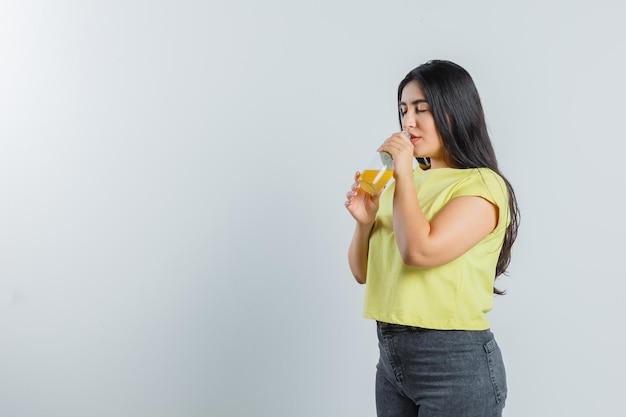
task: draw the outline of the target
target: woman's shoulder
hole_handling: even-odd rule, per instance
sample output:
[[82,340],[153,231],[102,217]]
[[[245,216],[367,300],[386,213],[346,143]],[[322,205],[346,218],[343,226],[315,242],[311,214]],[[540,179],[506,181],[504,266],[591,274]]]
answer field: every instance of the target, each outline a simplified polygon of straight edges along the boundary
[[444,184],[462,186],[473,184],[476,186],[482,186],[490,189],[495,187],[498,188],[506,189],[506,185],[502,176],[490,168],[451,168],[448,167],[444,168],[431,169],[423,171],[420,168],[416,169],[416,179],[432,184]]
[[447,167],[443,168],[431,169],[423,171],[419,169],[416,169],[420,174],[428,177],[449,178],[461,181],[465,180],[466,181],[478,180],[482,181],[499,182],[504,183],[503,178],[496,172],[489,168],[455,168]]
[[489,168],[473,168],[474,175],[478,177],[483,181],[488,183],[499,184],[505,184],[503,177],[501,175]]
[[503,177],[496,172],[489,168],[470,168],[456,171],[467,171],[463,173],[457,173],[459,176],[457,184],[458,192],[463,194],[478,195],[485,197],[492,201],[498,201],[507,195],[507,188]]

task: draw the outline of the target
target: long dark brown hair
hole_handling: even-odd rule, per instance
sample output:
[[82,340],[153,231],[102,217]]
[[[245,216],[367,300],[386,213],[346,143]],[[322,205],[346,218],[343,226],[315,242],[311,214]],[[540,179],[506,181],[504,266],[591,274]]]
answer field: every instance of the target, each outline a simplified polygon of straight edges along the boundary
[[[500,171],[492,144],[488,133],[481,101],[475,85],[469,73],[463,68],[453,62],[442,60],[431,60],[411,70],[400,83],[398,89],[398,104],[401,100],[402,89],[411,81],[416,81],[421,88],[429,104],[437,128],[441,136],[444,148],[453,166],[460,169],[477,168],[488,168],[500,175],[506,184],[509,196],[508,202],[511,220],[505,232],[503,244],[496,267],[494,280],[505,273],[510,263],[512,246],[517,236],[520,219],[518,203],[512,186]],[[503,294],[505,293],[494,286],[494,293]],[[399,112],[400,124],[403,123]]]

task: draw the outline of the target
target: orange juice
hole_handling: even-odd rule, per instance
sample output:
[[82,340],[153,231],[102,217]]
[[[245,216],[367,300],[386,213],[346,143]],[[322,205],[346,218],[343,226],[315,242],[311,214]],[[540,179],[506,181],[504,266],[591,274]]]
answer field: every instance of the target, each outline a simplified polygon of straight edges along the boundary
[[360,184],[362,189],[372,195],[375,195],[382,191],[385,186],[392,177],[393,175],[393,170],[369,170],[365,169],[361,174],[358,180]]

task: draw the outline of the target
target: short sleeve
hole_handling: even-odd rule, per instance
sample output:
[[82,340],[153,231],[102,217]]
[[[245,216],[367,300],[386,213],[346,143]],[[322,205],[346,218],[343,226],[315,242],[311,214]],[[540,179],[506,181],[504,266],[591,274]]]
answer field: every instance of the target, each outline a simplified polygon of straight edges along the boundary
[[476,169],[472,175],[467,176],[464,180],[459,182],[453,193],[453,197],[470,196],[477,196],[485,199],[498,207],[499,211],[500,225],[508,225],[510,220],[508,204],[508,191],[505,183],[501,176],[489,169]]

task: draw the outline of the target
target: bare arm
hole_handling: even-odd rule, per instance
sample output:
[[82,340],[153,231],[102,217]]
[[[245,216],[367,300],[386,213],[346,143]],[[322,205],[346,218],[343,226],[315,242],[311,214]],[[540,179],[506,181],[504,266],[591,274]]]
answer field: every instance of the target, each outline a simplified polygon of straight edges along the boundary
[[363,284],[366,282],[367,270],[367,265],[370,233],[373,226],[362,226],[357,223],[352,240],[349,247],[348,258],[350,268],[355,279],[358,283]]
[[396,190],[394,198],[393,226],[397,244],[403,259],[407,265],[419,267],[433,267],[442,265],[455,259],[470,249],[491,232],[497,224],[497,207],[488,201],[480,197],[470,196],[459,197],[451,200],[429,223],[419,205],[416,195],[414,186],[412,181],[396,181]]
[[403,134],[393,134],[383,145],[381,149],[391,153],[394,161],[395,190],[393,204],[393,226],[396,242],[405,264],[418,267],[433,267],[442,265],[455,259],[470,249],[486,236],[496,227],[498,219],[498,210],[494,204],[478,196],[466,196],[454,198],[443,207],[434,218],[428,221],[419,204],[413,180],[412,167],[413,145]]
[[357,181],[360,174],[358,171],[355,175],[355,182],[352,186],[350,191],[346,194],[347,200],[345,203],[347,209],[356,221],[356,226],[348,252],[348,260],[349,266],[354,277],[358,283],[362,284],[366,283],[368,253],[369,249],[369,237],[374,224],[378,207],[380,195],[372,196],[361,189]]

